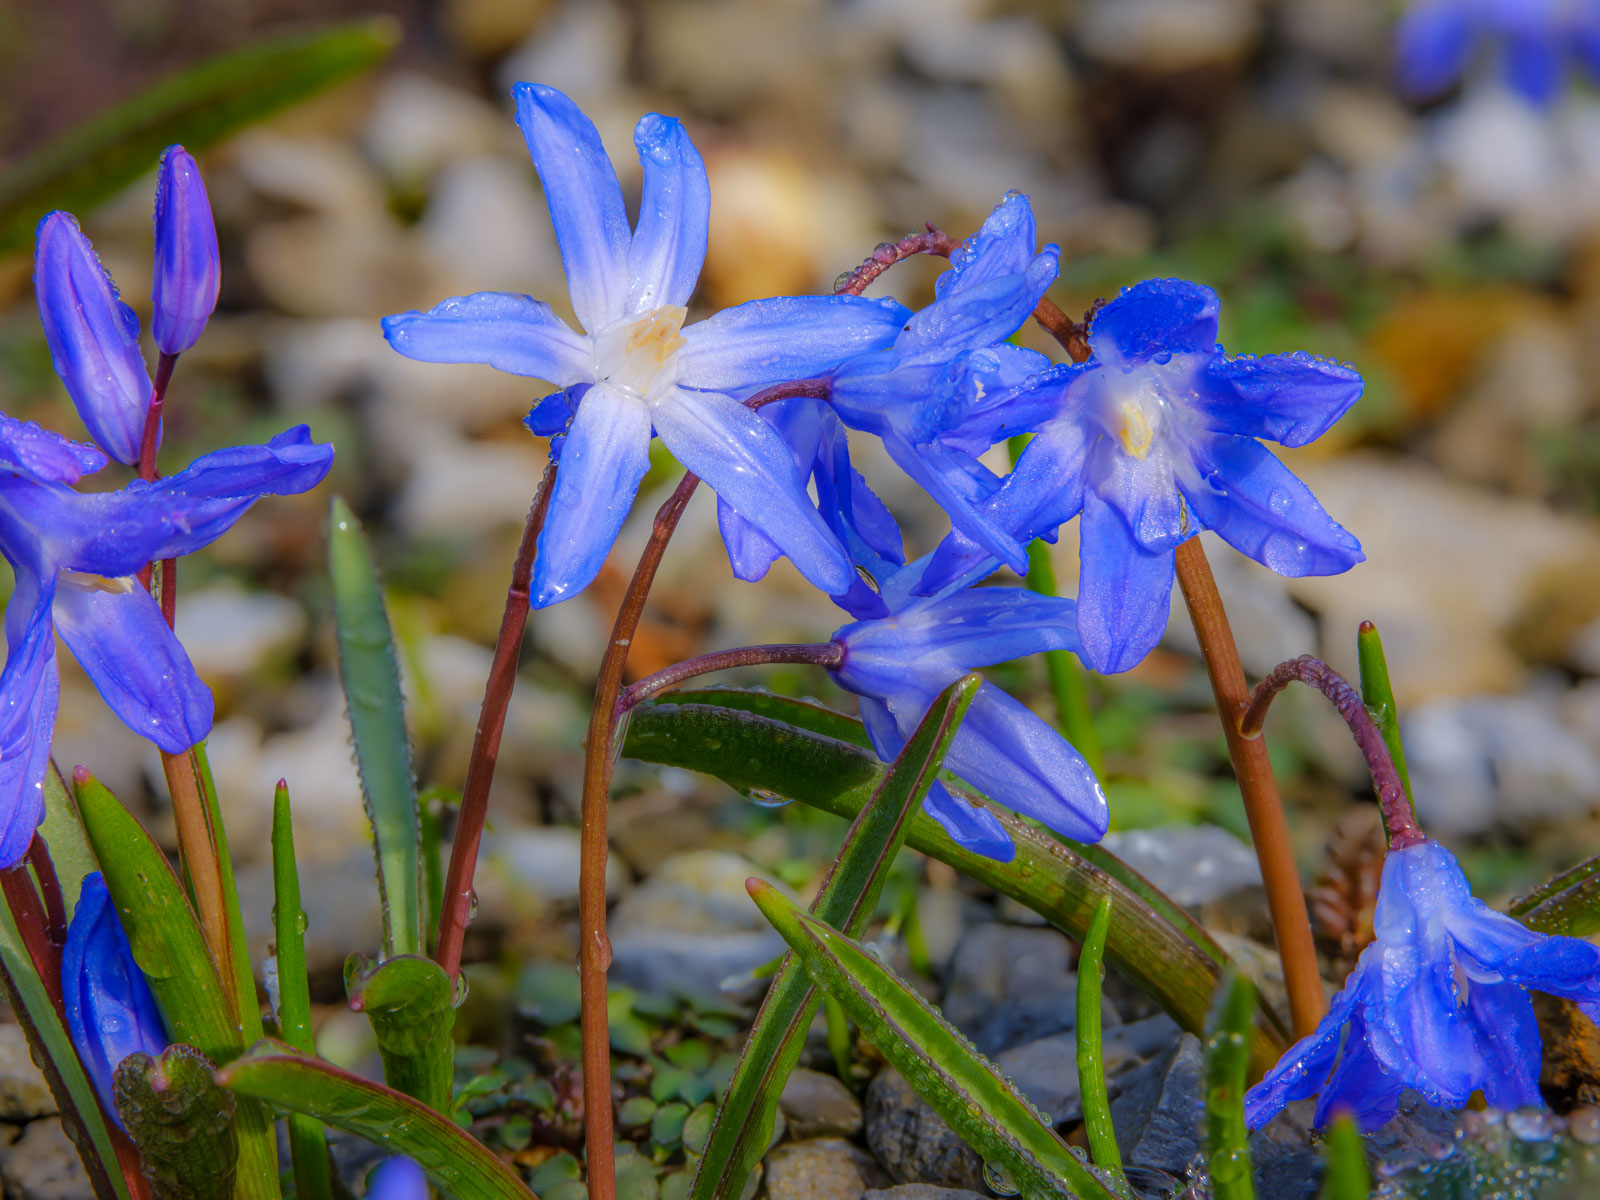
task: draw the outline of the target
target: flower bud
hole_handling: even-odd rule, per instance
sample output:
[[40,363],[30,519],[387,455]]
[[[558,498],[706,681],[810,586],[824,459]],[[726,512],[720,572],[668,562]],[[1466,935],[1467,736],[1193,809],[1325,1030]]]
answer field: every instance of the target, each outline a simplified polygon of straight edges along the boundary
[[137,464],[152,385],[138,342],[139,322],[134,312],[121,302],[114,284],[71,214],[57,211],[45,216],[38,229],[34,280],[40,312],[53,363],[94,440],[111,456],[128,465]]
[[220,281],[219,253],[216,232],[208,197],[194,158],[178,144],[166,149],[160,161],[155,211],[155,261],[152,330],[155,343],[164,354],[176,355],[190,348],[198,338],[217,303]]
[[374,1170],[369,1179],[367,1194],[368,1200],[425,1200],[428,1195],[428,1185],[424,1172],[413,1159],[396,1156],[387,1159]]

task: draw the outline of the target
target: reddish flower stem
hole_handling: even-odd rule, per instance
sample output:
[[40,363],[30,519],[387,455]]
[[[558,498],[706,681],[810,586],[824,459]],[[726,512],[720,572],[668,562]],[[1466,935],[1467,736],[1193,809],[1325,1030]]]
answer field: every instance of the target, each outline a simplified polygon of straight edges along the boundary
[[33,869],[44,905],[49,937],[53,944],[59,947],[64,945],[67,934],[67,921],[60,883],[46,844],[40,835],[35,832],[24,859]]
[[1208,671],[1261,870],[1284,974],[1295,1036],[1307,1037],[1327,1011],[1306,904],[1279,795],[1264,740],[1243,735],[1238,722],[1251,698],[1229,622],[1200,540],[1195,536],[1175,550],[1177,576]]
[[[139,478],[152,482],[159,477],[156,467],[156,459],[164,400],[178,356],[162,352],[159,358],[141,441],[138,468]],[[176,581],[175,560],[164,560],[162,564],[161,594],[160,598],[163,614],[170,628],[174,627],[175,615]],[[151,587],[153,564],[146,564],[138,574],[139,581],[148,591]]]
[[1310,654],[1280,664],[1256,686],[1238,723],[1242,737],[1259,739],[1270,703],[1289,683],[1298,680],[1322,692],[1345,720],[1368,765],[1390,835],[1390,849],[1402,849],[1426,840],[1416,820],[1387,746],[1357,689],[1324,661]]
[[546,467],[531,504],[511,574],[502,621],[485,690],[463,791],[443,896],[434,957],[454,981],[458,973],[465,929],[470,917],[473,898],[473,878],[487,812],[487,801],[512,693],[530,607],[529,590],[538,538],[544,523],[557,472],[557,461],[552,458]]
[[762,664],[804,664],[830,668],[840,666],[844,659],[844,648],[836,642],[757,645],[703,654],[677,663],[631,685],[618,697],[615,713],[619,718],[648,697],[676,687],[691,678],[723,670]]
[[18,865],[0,872],[0,889],[13,916],[29,957],[64,1028],[66,1023],[61,982],[61,948],[51,940],[45,912],[25,865]]

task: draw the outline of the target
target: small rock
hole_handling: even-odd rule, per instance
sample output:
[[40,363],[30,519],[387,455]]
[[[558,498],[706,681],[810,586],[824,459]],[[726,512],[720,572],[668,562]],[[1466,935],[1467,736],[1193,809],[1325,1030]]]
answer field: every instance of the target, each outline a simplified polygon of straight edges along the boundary
[[[1058,1126],[1081,1118],[1081,1099],[1077,1066],[1077,1030],[1048,1036],[1000,1053],[994,1061],[1004,1076]],[[1108,1078],[1108,1094],[1114,1098],[1122,1088],[1115,1074],[1153,1053],[1176,1036],[1176,1026],[1165,1016],[1102,1030],[1102,1062]]]
[[[577,903],[579,881],[579,830],[565,826],[545,826],[498,831],[486,839],[484,856],[497,878],[510,892],[508,902],[517,907],[545,910],[558,905]],[[610,859],[607,870],[607,896],[618,896],[626,880],[625,867]],[[479,897],[487,905],[487,898]]]
[[178,601],[177,618],[183,630],[183,644],[197,672],[208,679],[216,675],[243,676],[255,670],[272,654],[297,644],[306,626],[305,609],[295,601],[269,592],[247,592],[230,582],[195,591],[182,591]]
[[1119,1148],[1126,1164],[1181,1175],[1201,1148],[1202,1099],[1204,1084],[1204,1054],[1198,1038],[1186,1033],[1165,1054],[1123,1077],[1121,1095],[1112,1104],[1112,1116]]
[[31,1058],[26,1036],[21,1027],[14,1024],[0,1025],[0,1120],[11,1122],[26,1122],[58,1111],[57,1104],[42,1074]]
[[863,1125],[863,1116],[860,1102],[844,1083],[835,1076],[799,1067],[792,1073],[782,1092],[780,1103],[781,1110],[794,1137],[801,1139],[830,1135],[852,1137],[861,1132]]
[[948,1188],[926,1184],[905,1184],[886,1189],[870,1190],[860,1200],[987,1200],[983,1194],[966,1189]]
[[768,1200],[859,1200],[864,1190],[889,1182],[876,1162],[859,1148],[839,1138],[819,1138],[780,1145],[766,1157]]
[[42,1119],[28,1123],[19,1139],[0,1153],[0,1180],[5,1184],[5,1195],[13,1200],[80,1200],[94,1193],[76,1149],[56,1119]]
[[1261,883],[1260,867],[1253,853],[1234,835],[1216,825],[1179,826],[1109,833],[1103,841],[1105,847],[1179,904],[1187,906],[1202,905]]
[[865,1110],[866,1139],[876,1157],[898,1183],[926,1183],[977,1190],[985,1187],[982,1158],[966,1144],[896,1070],[887,1067],[875,1077],[868,1089]]
[[1072,947],[1061,934],[1047,928],[1021,928],[991,923],[977,926],[964,935],[953,953],[943,1009],[945,1017],[972,1041],[979,1051],[987,1055],[1072,1027],[1075,1017],[1076,974],[1072,971]]
[[504,117],[478,97],[416,73],[396,72],[382,82],[362,139],[368,153],[388,177],[406,186],[421,186],[440,168],[463,157],[488,152],[507,141]]

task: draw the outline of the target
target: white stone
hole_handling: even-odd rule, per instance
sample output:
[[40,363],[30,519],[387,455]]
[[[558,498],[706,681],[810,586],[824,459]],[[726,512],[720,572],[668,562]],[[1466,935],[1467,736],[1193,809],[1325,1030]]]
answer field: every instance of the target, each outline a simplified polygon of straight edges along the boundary
[[233,582],[224,582],[198,590],[180,590],[177,609],[177,626],[184,646],[197,671],[205,678],[213,675],[244,676],[258,667],[271,655],[297,645],[305,630],[307,617],[299,604],[285,597],[266,592],[247,592]]

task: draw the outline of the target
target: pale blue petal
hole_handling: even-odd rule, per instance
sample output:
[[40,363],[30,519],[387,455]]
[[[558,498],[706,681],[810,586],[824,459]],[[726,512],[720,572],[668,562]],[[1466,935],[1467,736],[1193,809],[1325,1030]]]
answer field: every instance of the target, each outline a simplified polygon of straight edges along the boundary
[[1211,359],[1190,402],[1213,432],[1263,438],[1291,447],[1302,446],[1321,436],[1362,395],[1363,381],[1354,368],[1301,352],[1282,355]]
[[716,504],[719,530],[734,576],[742,581],[755,582],[765,577],[772,565],[783,554],[779,547],[731,508],[720,496]]
[[1174,569],[1173,552],[1147,553],[1137,545],[1120,515],[1091,491],[1086,493],[1081,522],[1080,581],[1078,600],[1078,625],[1084,661],[1091,669],[1104,675],[1124,671],[1138,664],[1159,641],[1167,626]]
[[628,295],[630,312],[644,313],[663,306],[686,306],[695,286],[705,257],[709,224],[710,194],[704,163],[680,123],[672,118],[650,113],[638,122],[634,138],[644,172],[639,218],[628,255]]
[[684,329],[685,346],[678,356],[679,382],[686,388],[742,393],[780,383],[820,377],[858,355],[888,347],[902,328],[910,312],[893,300],[843,296],[798,296],[751,301],[719,312]]
[[1096,357],[1109,367],[1138,365],[1150,362],[1164,362],[1174,355],[1214,352],[1217,347],[1218,297],[1210,288],[1177,279],[1155,279],[1132,285],[1093,316],[1089,341]]
[[562,389],[594,378],[594,354],[590,339],[571,330],[548,305],[523,294],[483,292],[445,300],[426,313],[415,311],[384,317],[381,323],[385,337],[396,351],[415,360],[439,363],[483,363],[509,373],[545,380]]
[[1122,452],[1111,438],[1101,438],[1091,447],[1085,472],[1089,488],[1118,513],[1137,543],[1148,553],[1169,552],[1196,532],[1187,518],[1176,476],[1177,463],[1173,443],[1159,437],[1143,459]]

